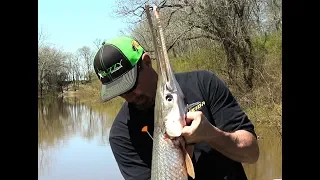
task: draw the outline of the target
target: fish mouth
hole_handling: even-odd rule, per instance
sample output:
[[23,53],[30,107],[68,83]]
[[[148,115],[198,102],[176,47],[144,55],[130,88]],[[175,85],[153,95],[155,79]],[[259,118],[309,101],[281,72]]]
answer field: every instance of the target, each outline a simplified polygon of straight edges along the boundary
[[[171,117],[164,121],[165,123],[165,133],[171,138],[180,137],[182,133],[182,130],[186,124],[185,118],[181,113],[177,111],[173,108],[173,110],[169,113],[167,117]],[[180,108],[176,106],[175,106],[175,108]]]
[[172,140],[176,140],[181,136],[170,136],[166,131],[164,134],[165,139],[166,138]]

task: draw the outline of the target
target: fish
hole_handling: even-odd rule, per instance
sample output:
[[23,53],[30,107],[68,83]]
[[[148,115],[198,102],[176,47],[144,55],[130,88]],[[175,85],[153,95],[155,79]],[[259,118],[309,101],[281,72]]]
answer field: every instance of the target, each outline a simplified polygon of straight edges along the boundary
[[[153,140],[151,172],[151,180],[187,180],[189,176],[195,179],[195,174],[193,164],[191,159],[193,146],[187,146],[184,138],[182,135],[182,130],[185,125],[186,127],[186,116],[188,109],[187,101],[175,77],[169,61],[159,14],[159,10],[156,5],[152,7],[156,22],[156,31],[154,28],[150,11],[150,5],[146,4],[145,8],[150,29],[151,29],[152,39],[157,63],[158,77],[155,101],[154,114],[154,130],[152,136],[148,133]],[[145,126],[141,131],[148,131]]]

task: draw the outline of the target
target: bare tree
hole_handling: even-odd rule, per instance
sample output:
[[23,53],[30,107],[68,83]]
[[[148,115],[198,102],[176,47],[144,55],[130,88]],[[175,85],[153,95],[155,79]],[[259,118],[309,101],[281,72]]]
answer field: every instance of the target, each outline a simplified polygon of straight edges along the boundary
[[259,34],[266,34],[264,35],[271,33],[275,31],[281,31],[282,29],[282,1],[280,0],[254,0],[253,3],[252,15],[251,17],[254,22],[252,31],[253,30],[257,30]]
[[103,42],[103,40],[98,38],[96,38],[93,42],[93,43],[97,49],[98,51],[101,46]]
[[60,50],[53,47],[48,46],[44,46],[44,47],[38,49],[38,82],[40,94],[42,97],[44,88],[49,91],[52,88],[59,88],[60,91],[59,81],[63,76],[59,76],[62,75],[66,72],[68,67],[65,61],[66,59],[66,55]]
[[80,58],[78,54],[72,54],[71,56],[70,54],[69,64],[70,68],[69,69],[69,73],[72,79],[72,83],[75,91],[77,86],[79,88],[80,79],[81,75],[80,66]]
[[[227,56],[229,80],[238,83],[239,73],[243,74],[240,80],[245,83],[245,89],[238,86],[240,90],[250,90],[253,86],[254,67],[255,59],[253,52],[252,39],[251,35],[253,22],[252,14],[254,7],[254,1],[244,0],[217,0],[213,1],[209,0],[163,0],[158,3],[155,0],[149,3],[156,3],[161,10],[164,26],[165,34],[168,43],[167,48],[179,47],[179,42],[183,48],[191,40],[206,39],[205,42],[217,42],[222,46]],[[120,15],[135,17],[140,17],[139,23],[137,30],[134,34],[144,43],[151,42],[148,32],[143,24],[145,20],[144,13],[144,7],[145,1],[139,0],[127,2],[121,2],[116,12]],[[147,45],[148,49],[151,45]]]
[[266,21],[268,24],[269,31],[273,31],[274,30],[278,31],[282,30],[282,1],[280,0],[265,0],[266,6]]
[[49,35],[44,32],[42,28],[41,27],[38,31],[38,48],[40,48],[46,45],[46,42],[49,36]]
[[86,72],[85,73],[88,81],[91,82],[91,75],[92,67],[93,57],[93,53],[92,53],[90,48],[87,46],[83,46],[83,47],[78,49],[78,53],[80,57],[84,60]]

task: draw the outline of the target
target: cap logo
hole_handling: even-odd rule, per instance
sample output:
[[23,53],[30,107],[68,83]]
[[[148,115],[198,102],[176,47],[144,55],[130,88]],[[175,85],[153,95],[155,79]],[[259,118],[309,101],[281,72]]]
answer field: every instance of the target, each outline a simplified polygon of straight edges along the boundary
[[105,76],[109,75],[110,78],[110,74],[111,74],[117,71],[123,67],[121,63],[122,62],[122,58],[120,61],[121,62],[116,63],[112,66],[107,69],[107,72],[99,70],[98,74],[100,79],[105,77]]
[[107,73],[104,71],[99,70],[98,73],[100,79],[105,78],[103,77],[107,76]]
[[134,50],[137,51],[140,47],[140,45],[134,40],[132,40],[132,45]]

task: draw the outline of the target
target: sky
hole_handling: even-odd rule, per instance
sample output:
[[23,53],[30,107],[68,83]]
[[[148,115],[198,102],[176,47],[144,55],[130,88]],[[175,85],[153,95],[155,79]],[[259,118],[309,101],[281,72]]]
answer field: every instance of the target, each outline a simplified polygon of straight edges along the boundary
[[79,47],[88,46],[91,48],[95,48],[93,41],[98,38],[104,40],[110,39],[120,34],[120,30],[125,30],[128,26],[124,21],[124,19],[120,19],[111,14],[116,6],[115,0],[42,0],[38,0],[38,28],[42,30],[48,37],[47,42],[57,47],[61,48],[66,52],[74,53]]

